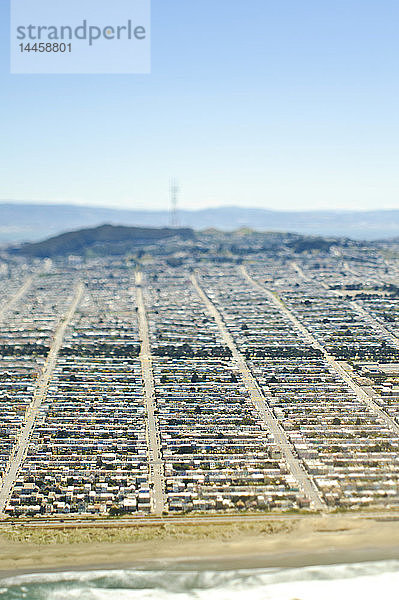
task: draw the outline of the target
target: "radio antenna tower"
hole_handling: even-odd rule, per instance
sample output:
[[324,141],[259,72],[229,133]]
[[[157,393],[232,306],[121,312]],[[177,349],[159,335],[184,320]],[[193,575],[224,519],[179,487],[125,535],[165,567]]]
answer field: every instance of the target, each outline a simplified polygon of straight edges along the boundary
[[170,183],[170,227],[179,227],[178,210],[178,203],[179,187],[177,181],[173,178]]

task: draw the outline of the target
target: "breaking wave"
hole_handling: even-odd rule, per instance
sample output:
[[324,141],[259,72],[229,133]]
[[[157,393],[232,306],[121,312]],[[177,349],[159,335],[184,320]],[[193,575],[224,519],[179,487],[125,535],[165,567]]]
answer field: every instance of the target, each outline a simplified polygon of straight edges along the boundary
[[399,560],[324,566],[315,566],[298,569],[251,569],[219,571],[181,571],[169,569],[138,570],[134,569],[72,572],[25,575],[4,579],[0,583],[0,600],[173,600],[276,600],[352,600],[357,597],[367,600],[374,600],[378,595],[387,600],[396,598],[399,587]]

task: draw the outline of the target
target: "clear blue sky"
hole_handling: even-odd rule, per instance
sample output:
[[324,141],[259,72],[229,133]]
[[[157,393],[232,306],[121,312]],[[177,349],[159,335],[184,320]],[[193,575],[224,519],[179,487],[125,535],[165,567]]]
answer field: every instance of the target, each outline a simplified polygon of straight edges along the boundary
[[391,0],[153,0],[152,75],[9,75],[8,1],[0,0],[0,200],[66,202],[138,208],[165,208],[168,204],[168,178],[177,176],[182,187],[181,207],[194,208],[232,204],[279,209],[343,208],[399,208],[399,1]]

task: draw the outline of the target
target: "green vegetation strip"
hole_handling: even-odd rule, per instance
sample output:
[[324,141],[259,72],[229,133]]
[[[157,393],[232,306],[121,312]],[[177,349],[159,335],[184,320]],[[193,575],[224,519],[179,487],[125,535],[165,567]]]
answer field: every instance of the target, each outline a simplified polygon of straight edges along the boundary
[[275,520],[277,521],[222,524],[203,524],[189,525],[163,524],[158,526],[112,527],[91,528],[81,527],[75,529],[58,527],[32,527],[32,528],[16,526],[2,532],[1,539],[18,543],[28,543],[38,545],[61,544],[74,544],[108,542],[132,543],[141,541],[164,540],[185,540],[189,541],[202,540],[231,540],[244,536],[262,536],[292,532],[296,525],[296,521]]

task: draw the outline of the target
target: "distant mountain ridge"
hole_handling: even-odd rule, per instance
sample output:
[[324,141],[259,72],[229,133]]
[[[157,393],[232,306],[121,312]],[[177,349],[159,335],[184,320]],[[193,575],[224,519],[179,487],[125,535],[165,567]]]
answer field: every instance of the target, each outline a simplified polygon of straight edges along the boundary
[[[308,235],[341,236],[369,240],[399,236],[399,210],[368,211],[364,212],[350,211],[278,211],[230,206],[189,211],[185,210],[179,211],[179,221],[181,226],[196,229],[215,228],[223,230],[235,230],[242,227],[247,227],[260,231],[288,231]],[[126,210],[98,207],[53,204],[48,205],[32,204],[2,203],[0,207],[0,243],[11,243],[38,240],[75,229],[94,227],[107,223],[118,225],[145,227],[167,227],[170,223],[169,211]]]

